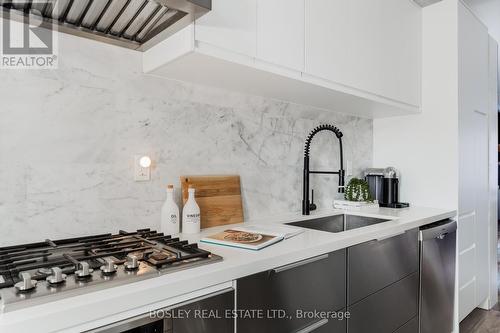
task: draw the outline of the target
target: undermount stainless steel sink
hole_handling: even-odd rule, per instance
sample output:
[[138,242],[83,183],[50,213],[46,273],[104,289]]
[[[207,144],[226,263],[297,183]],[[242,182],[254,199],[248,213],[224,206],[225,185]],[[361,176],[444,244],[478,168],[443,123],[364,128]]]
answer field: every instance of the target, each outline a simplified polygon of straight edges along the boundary
[[367,226],[385,222],[390,221],[390,219],[384,219],[362,216],[346,214],[340,214],[336,215],[318,218],[288,223],[285,224],[295,226],[311,229],[336,233],[340,232],[359,228]]

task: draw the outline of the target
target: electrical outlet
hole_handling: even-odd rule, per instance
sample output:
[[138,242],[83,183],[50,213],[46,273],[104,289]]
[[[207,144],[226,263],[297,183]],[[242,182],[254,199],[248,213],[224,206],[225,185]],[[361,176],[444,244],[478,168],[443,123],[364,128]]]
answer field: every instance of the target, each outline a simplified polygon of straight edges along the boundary
[[149,181],[151,178],[151,170],[150,166],[148,167],[142,167],[140,161],[143,156],[141,155],[137,155],[135,156],[134,157],[134,180],[137,181]]

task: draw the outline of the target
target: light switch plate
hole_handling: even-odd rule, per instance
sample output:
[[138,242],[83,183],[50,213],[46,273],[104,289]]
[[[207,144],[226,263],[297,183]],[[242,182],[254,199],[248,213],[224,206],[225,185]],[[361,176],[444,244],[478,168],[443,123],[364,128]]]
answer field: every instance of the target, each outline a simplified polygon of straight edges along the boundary
[[140,165],[140,160],[142,156],[143,155],[137,155],[135,156],[134,157],[134,180],[137,181],[149,181],[151,178],[151,167],[149,167],[145,168]]

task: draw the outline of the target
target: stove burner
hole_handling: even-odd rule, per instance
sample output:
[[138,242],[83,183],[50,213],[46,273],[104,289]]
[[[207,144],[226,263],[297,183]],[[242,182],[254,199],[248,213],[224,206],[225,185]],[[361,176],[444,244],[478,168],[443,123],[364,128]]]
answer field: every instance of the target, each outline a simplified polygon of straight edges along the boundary
[[[148,229],[141,229],[134,232],[121,231],[117,234],[102,234],[68,239],[52,240],[48,239],[41,242],[0,248],[0,299],[4,306],[4,312],[38,303],[47,298],[65,298],[71,290],[73,294],[86,293],[94,289],[98,290],[149,278],[187,268],[217,261],[221,258],[183,240]],[[22,293],[30,293],[22,298]]]

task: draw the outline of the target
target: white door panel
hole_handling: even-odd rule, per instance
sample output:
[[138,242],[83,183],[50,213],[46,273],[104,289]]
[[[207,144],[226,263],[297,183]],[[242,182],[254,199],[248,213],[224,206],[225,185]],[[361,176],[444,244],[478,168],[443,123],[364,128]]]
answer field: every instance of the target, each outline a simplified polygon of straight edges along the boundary
[[[463,279],[459,284],[459,311],[461,319],[473,309],[483,303],[489,295],[489,167],[489,119],[488,115],[489,85],[488,81],[489,57],[489,40],[487,28],[463,5],[459,3],[459,142],[459,217],[471,213],[475,214],[474,229],[474,258],[469,254],[464,253],[460,256],[458,277]],[[467,235],[460,235],[458,239],[458,248],[463,250],[469,246],[471,241]],[[470,278],[471,274],[470,269],[474,269],[474,298],[468,285],[464,286],[465,280]],[[464,224],[467,228],[471,226]]]
[[195,21],[195,39],[198,41],[222,48],[222,49],[255,58],[256,52],[256,0],[212,0],[212,10],[200,18]]
[[421,9],[414,6],[411,1],[391,0],[378,1],[368,0],[307,0],[305,6],[305,73],[375,94],[414,105],[420,105]]
[[458,285],[460,290],[462,288],[476,278],[476,249],[474,244],[473,246],[459,253],[458,263],[459,267]]
[[463,216],[459,216],[458,220],[457,243],[458,252],[460,253],[474,245],[475,245],[476,237],[475,215],[474,213]]
[[303,72],[304,68],[304,6],[305,0],[257,0],[257,58],[280,66]]
[[475,167],[474,176],[475,190],[476,234],[476,239],[477,287],[477,300],[478,304],[482,303],[488,296],[489,292],[489,235],[489,204],[488,157],[488,136],[489,131],[488,116],[482,113],[474,112],[474,119],[475,131],[474,142],[474,161]]
[[475,307],[475,281],[471,281],[468,285],[465,286],[461,289],[459,289],[459,321],[462,321]]

